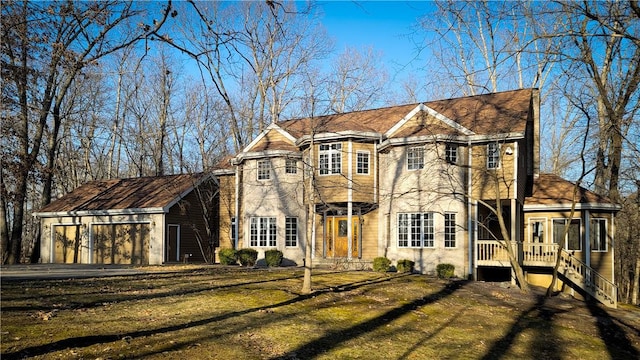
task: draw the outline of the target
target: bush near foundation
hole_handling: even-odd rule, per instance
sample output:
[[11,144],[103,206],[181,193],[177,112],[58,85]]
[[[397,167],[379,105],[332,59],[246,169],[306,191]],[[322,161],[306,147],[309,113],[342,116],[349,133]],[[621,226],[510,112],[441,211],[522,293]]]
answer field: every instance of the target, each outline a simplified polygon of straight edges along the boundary
[[447,263],[437,264],[436,270],[438,278],[446,279],[453,278],[455,273],[455,266]]
[[219,260],[222,265],[233,265],[237,264],[238,256],[237,252],[235,249],[231,248],[226,248],[219,250],[218,257],[219,255]]
[[272,267],[277,267],[281,265],[283,258],[283,254],[281,251],[274,249],[270,250],[265,251],[265,262],[267,266]]
[[373,270],[377,272],[388,272],[389,270],[391,265],[391,261],[385,257],[375,257],[373,261]]
[[238,250],[238,259],[241,265],[244,266],[253,267],[256,263],[258,254],[257,250],[250,248],[244,248],[246,249],[242,249]]
[[401,259],[403,260],[398,260],[397,265],[397,272],[400,273],[412,273],[414,268],[415,263],[413,261],[406,259]]

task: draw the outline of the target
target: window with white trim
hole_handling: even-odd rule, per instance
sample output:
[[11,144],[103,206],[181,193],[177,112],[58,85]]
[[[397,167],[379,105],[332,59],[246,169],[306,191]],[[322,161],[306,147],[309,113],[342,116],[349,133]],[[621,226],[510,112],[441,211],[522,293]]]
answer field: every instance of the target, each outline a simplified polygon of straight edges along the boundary
[[456,164],[458,160],[458,146],[457,144],[453,144],[447,143],[445,146],[445,161],[450,164]]
[[250,217],[250,247],[275,247],[277,244],[277,236],[276,217]]
[[298,227],[297,229],[298,218],[294,217],[285,217],[285,247],[296,247],[298,244]]
[[590,243],[591,251],[606,252],[607,250],[607,241],[606,219],[602,218],[592,218],[590,222]]
[[424,147],[411,147],[407,149],[407,170],[418,170],[424,168]]
[[456,213],[445,213],[444,216],[445,220],[444,237],[444,248],[456,248]]
[[488,144],[487,145],[486,153],[487,155],[487,169],[496,169],[500,167],[500,146],[498,142],[493,142]]
[[[555,243],[560,244],[567,250],[572,251],[582,251],[580,238],[581,226],[581,219],[553,219],[553,238]],[[568,231],[565,237],[565,226],[568,225]]]
[[357,163],[356,164],[356,169],[357,174],[366,175],[370,174],[369,173],[369,152],[363,151],[357,151],[356,156]]
[[297,174],[298,161],[295,159],[286,159],[285,168],[285,173],[288,174]]
[[398,247],[414,247],[421,248],[423,247],[430,248],[434,247],[434,214],[430,212],[425,213],[398,213]]
[[271,171],[272,169],[270,160],[259,160],[257,163],[257,180],[267,180],[271,179]]
[[342,148],[341,143],[335,143],[331,144],[321,144],[319,147],[319,163],[320,175],[339,174],[341,173],[341,164],[342,158],[341,154]]

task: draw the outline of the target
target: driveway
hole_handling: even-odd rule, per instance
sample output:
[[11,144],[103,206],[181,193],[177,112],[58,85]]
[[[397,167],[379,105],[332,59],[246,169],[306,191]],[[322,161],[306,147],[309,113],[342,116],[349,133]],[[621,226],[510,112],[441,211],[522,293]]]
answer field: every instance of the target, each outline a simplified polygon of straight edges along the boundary
[[26,264],[24,265],[4,265],[0,267],[0,277],[2,281],[34,280],[39,279],[60,279],[83,278],[131,275],[138,275],[147,273],[139,268],[125,265],[112,265],[64,264]]

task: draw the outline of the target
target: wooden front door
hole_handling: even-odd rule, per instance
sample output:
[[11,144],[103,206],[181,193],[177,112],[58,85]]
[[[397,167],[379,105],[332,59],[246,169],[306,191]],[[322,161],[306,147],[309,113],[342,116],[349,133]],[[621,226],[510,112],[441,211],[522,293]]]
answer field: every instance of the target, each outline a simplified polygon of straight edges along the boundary
[[[328,249],[327,254],[329,257],[342,258],[348,257],[349,248],[348,229],[348,219],[345,217],[334,217],[329,223],[330,225],[328,231],[330,235],[329,239],[327,239],[328,245]],[[353,227],[352,232],[351,246],[352,252],[352,257],[358,257],[358,223],[357,218],[353,217],[352,220]]]

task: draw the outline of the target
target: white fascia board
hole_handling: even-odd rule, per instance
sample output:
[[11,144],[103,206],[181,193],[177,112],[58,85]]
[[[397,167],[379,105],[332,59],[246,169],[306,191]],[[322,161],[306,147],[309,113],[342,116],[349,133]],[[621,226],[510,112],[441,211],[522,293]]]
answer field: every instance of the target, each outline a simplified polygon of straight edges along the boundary
[[380,144],[378,150],[383,150],[391,146],[397,146],[417,144],[424,143],[428,143],[439,142],[444,141],[453,143],[466,144],[468,143],[468,137],[464,136],[436,135],[426,135],[424,136],[419,136],[404,138],[395,138],[387,139]]
[[449,118],[444,115],[425,105],[421,103],[398,122],[390,129],[385,133],[385,137],[390,137],[419,112],[424,111],[428,114],[443,122],[449,126],[459,131],[466,136],[470,136],[476,134],[470,130]]
[[[314,141],[324,141],[341,140],[349,138],[360,139],[379,140],[382,134],[375,132],[366,132],[349,130],[347,131],[331,132],[315,134]],[[296,143],[298,147],[305,145],[311,141],[311,135],[305,135],[300,137]]]
[[472,142],[479,142],[496,141],[501,142],[517,140],[524,138],[524,133],[520,132],[512,132],[508,133],[491,134],[483,135],[473,135],[466,138]]
[[138,208],[122,209],[100,210],[76,211],[44,212],[36,212],[31,215],[43,218],[58,217],[66,217],[95,216],[106,216],[125,215],[148,214],[156,214],[165,212],[164,208],[156,207],[151,208]]
[[[560,203],[558,204],[532,204],[523,206],[523,211],[571,211],[572,203]],[[576,210],[619,210],[623,207],[617,204],[599,203],[582,203],[574,205]]]

